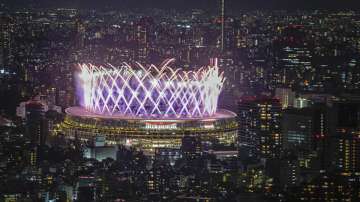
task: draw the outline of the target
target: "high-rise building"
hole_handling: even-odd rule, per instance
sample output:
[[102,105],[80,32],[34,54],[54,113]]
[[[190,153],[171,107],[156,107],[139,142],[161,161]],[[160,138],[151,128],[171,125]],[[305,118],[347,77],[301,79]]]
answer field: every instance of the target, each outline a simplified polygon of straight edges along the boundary
[[336,133],[331,136],[331,144],[333,160],[336,169],[341,172],[344,173],[354,174],[360,170],[360,99],[355,97],[345,97],[335,102],[332,110],[336,118],[335,123],[336,129]]
[[[12,62],[12,50],[13,52],[11,45],[12,41],[12,37],[11,34],[13,30],[13,26],[12,19],[8,17],[2,16],[0,16],[0,63],[0,69],[5,67],[5,65],[7,69],[9,64],[10,65]],[[9,71],[9,69],[6,70]]]
[[350,97],[343,97],[341,98],[333,104],[333,113],[335,113],[336,120],[336,127],[342,129],[346,128],[351,129],[356,129],[360,128],[360,98],[358,97],[352,97],[348,96]]
[[31,101],[26,104],[26,133],[34,145],[44,145],[46,140],[47,134],[47,130],[48,132],[45,116],[45,106],[40,102],[35,101]]
[[293,101],[293,107],[299,109],[310,107],[312,103],[311,102],[309,99],[304,99],[306,98],[297,97],[299,98],[295,98]]
[[30,140],[32,149],[30,153],[29,154],[30,165],[33,166],[37,165],[42,159],[43,157],[44,152],[43,151],[47,136],[48,136],[48,124],[45,117],[45,107],[41,102],[35,101],[31,101],[26,104],[25,108],[26,114],[26,134],[27,136]]
[[278,156],[280,154],[282,138],[281,133],[281,105],[279,100],[271,98],[255,98],[243,97],[238,104],[238,111],[239,133],[239,142],[240,146],[251,147],[254,153],[254,154],[258,154],[262,157],[270,158]]
[[330,146],[330,138],[333,133],[334,135],[334,120],[333,116],[332,109],[324,103],[316,103],[309,108],[312,118],[312,130],[311,147],[318,153],[319,157],[319,165],[321,169],[325,169],[325,168],[329,167],[331,159],[329,159],[329,152],[331,151]]
[[299,162],[297,158],[293,156],[288,156],[290,157],[285,158],[280,161],[280,167],[281,169],[279,177],[279,181],[281,186],[286,187],[298,186],[300,181],[300,171]]
[[96,178],[91,176],[80,176],[76,185],[76,193],[74,197],[77,201],[96,201]]
[[332,137],[332,144],[335,152],[334,157],[335,157],[334,162],[337,170],[344,173],[354,174],[360,170],[360,130],[354,130],[340,129],[334,137]]
[[86,30],[85,25],[82,21],[78,19],[77,21],[76,19],[76,27],[77,31],[76,36],[76,45],[78,49],[80,49],[84,48],[85,44],[85,35]]
[[301,110],[291,109],[287,110],[283,113],[282,125],[283,145],[284,149],[290,149],[296,147],[300,147],[304,149],[311,150],[311,145],[313,129],[313,118],[309,110]]
[[283,109],[290,107],[292,107],[294,102],[295,96],[295,92],[288,88],[276,88],[275,93],[275,97],[279,99]]

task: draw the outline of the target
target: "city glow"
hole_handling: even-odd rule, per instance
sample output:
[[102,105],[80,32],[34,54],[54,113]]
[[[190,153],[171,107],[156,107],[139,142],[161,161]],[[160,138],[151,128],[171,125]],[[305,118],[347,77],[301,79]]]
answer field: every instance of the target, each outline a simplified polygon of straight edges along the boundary
[[115,67],[109,64],[105,67],[91,64],[80,64],[81,71],[79,75],[81,82],[83,104],[86,109],[93,112],[101,114],[120,114],[128,116],[161,117],[204,117],[213,115],[217,109],[218,98],[224,83],[223,73],[220,73],[217,64],[201,68],[196,71],[184,71],[180,69],[174,69],[169,66],[173,61],[173,59],[168,59],[163,62],[163,64],[158,67],[154,65],[144,66],[137,62],[135,68],[125,62],[119,67]]

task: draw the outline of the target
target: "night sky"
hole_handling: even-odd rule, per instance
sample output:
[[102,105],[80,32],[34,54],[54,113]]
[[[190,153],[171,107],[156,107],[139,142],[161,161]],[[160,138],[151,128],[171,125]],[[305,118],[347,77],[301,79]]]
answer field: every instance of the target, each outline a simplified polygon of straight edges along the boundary
[[[12,7],[25,7],[32,6],[39,7],[60,7],[83,8],[114,8],[118,9],[135,8],[148,8],[153,7],[171,9],[171,8],[176,9],[201,8],[214,9],[217,4],[217,0],[60,0],[1,0],[0,2]],[[360,9],[360,0],[287,0],[227,0],[227,7],[235,9]]]

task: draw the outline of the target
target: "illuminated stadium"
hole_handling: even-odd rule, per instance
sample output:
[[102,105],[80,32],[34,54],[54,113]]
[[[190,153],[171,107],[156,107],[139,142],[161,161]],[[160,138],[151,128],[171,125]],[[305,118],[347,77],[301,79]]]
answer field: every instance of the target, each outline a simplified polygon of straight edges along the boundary
[[118,67],[113,66],[109,64],[105,66],[97,66],[90,64],[79,64],[80,70],[77,78],[79,83],[81,106],[66,108],[66,117],[63,123],[59,126],[59,130],[69,138],[77,137],[83,140],[89,140],[97,136],[105,136],[107,144],[122,144],[135,147],[152,153],[155,148],[179,148],[181,144],[181,139],[184,135],[197,136],[206,141],[216,141],[226,144],[234,143],[236,135],[237,125],[234,113],[226,110],[217,110],[218,98],[225,80],[215,61],[213,65],[201,68],[195,71],[185,71],[181,69],[175,69],[170,66],[174,60],[166,60],[158,67],[154,65],[144,66],[138,63],[132,65],[124,63]]

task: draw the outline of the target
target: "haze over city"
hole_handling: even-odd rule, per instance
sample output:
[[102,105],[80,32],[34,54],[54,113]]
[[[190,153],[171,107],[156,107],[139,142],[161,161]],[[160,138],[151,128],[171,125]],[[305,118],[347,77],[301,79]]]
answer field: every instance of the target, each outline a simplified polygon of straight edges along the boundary
[[360,199],[360,2],[353,0],[330,0],[296,1],[274,0],[115,0],[102,1],[94,0],[1,0],[0,5],[0,201],[9,202],[26,201],[62,202],[179,201],[356,201]]

